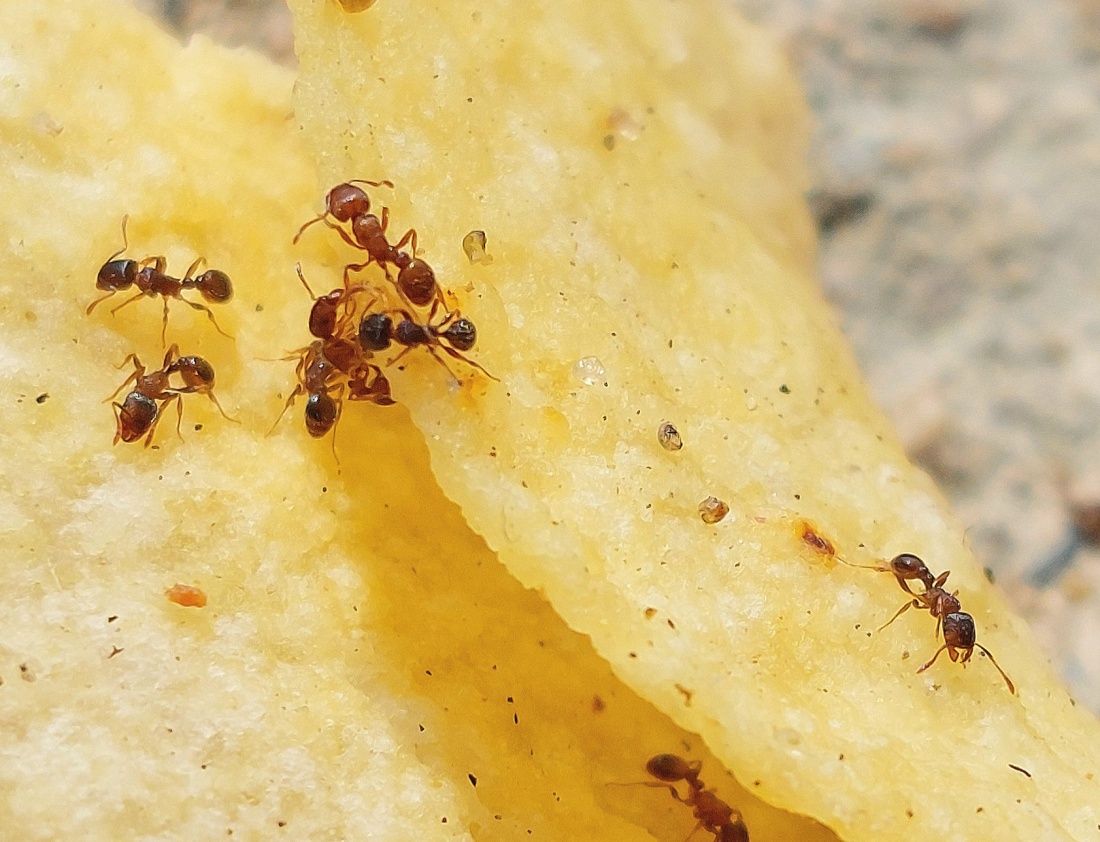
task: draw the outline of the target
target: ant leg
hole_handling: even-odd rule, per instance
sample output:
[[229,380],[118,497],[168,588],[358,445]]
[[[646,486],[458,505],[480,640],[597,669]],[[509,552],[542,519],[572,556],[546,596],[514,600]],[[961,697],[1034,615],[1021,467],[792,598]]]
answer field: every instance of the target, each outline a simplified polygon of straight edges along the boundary
[[350,237],[342,227],[332,222],[326,218],[322,218],[324,224],[337,232],[347,244],[359,250],[363,250],[362,246]]
[[121,413],[123,408],[121,404],[116,402],[111,404],[116,421],[116,432],[112,444],[114,447],[121,439],[122,426],[121,423]]
[[460,360],[469,365],[479,370],[492,380],[496,382],[501,382],[500,379],[493,375],[478,363],[466,357],[456,350],[445,345],[439,345],[444,352],[455,358]]
[[394,183],[388,180],[383,180],[376,182],[363,179],[353,179],[346,182],[350,184],[365,184],[374,187],[379,187],[384,186],[393,189],[395,185]]
[[98,304],[114,295],[116,291],[110,291],[90,303],[86,309],[86,315],[90,315]]
[[413,346],[410,345],[405,347],[396,357],[387,362],[387,367],[391,367],[395,364],[411,350]]
[[162,348],[166,343],[166,335],[169,313],[168,297],[165,295],[164,300],[162,328]]
[[373,259],[369,259],[365,262],[360,264],[349,264],[344,267],[343,280],[345,289],[349,291],[351,290],[350,281],[350,272],[358,272],[368,267],[373,261]]
[[688,842],[700,829],[703,829],[704,825],[702,821],[700,820],[692,831],[685,837],[684,842]]
[[303,387],[299,383],[289,396],[282,411],[274,424],[264,437],[270,437],[275,431],[284,416],[296,400],[297,396],[304,393]]
[[156,273],[163,274],[167,266],[167,259],[163,256],[150,256],[138,262],[139,267],[145,268],[151,265],[153,266]]
[[316,301],[317,297],[314,293],[306,280],[302,271],[300,262],[295,264],[296,273],[307,292],[314,301]]
[[937,650],[933,657],[916,671],[918,674],[923,672],[930,668],[934,664],[938,657],[944,650],[948,648],[946,644],[944,644]]
[[296,245],[299,241],[302,235],[307,228],[316,223],[324,220],[327,214],[323,214],[309,220],[302,225],[292,240],[292,244]]
[[[438,354],[435,348],[431,345],[425,345],[431,355],[437,360],[450,375],[457,385],[461,386],[462,381],[461,380]],[[445,350],[449,350],[444,346],[440,345]]]
[[[399,250],[411,241],[411,248],[414,259],[418,248],[418,237],[415,229],[409,229],[403,237],[393,246],[394,250]],[[388,217],[388,209],[384,209],[384,215]]]
[[132,353],[125,358],[123,362],[118,368],[121,369],[129,362],[133,362],[135,369],[128,377],[104,402],[110,401],[132,382],[136,382],[145,372],[145,368],[140,362],[136,354]]
[[138,300],[146,294],[143,292],[139,292],[116,307],[111,310],[112,316],[124,307]]
[[920,607],[919,601],[913,600],[915,601],[908,602],[886,623],[880,627],[875,631],[881,632],[912,607]]
[[166,352],[162,365],[162,370],[169,374],[176,369],[174,369],[175,363],[179,356],[179,347],[177,343],[174,343]]
[[163,411],[173,399],[178,399],[179,395],[172,395],[163,402],[158,409],[157,414],[151,424],[148,434],[145,439],[144,443],[144,447],[148,448],[150,446],[158,425],[163,415]]
[[988,650],[980,644],[976,644],[977,648],[979,648],[997,669],[1006,683],[1010,691],[1013,695],[1017,695],[1016,689],[1013,683]]
[[199,256],[192,263],[180,281],[186,282],[191,280],[194,272],[201,266],[206,264],[205,257]]
[[207,316],[219,333],[228,338],[233,339],[233,337],[222,330],[216,321],[213,313],[209,308],[202,304],[190,301],[181,297],[180,299],[193,309],[205,312]]
[[177,417],[177,434],[181,441],[184,441],[181,430],[183,413],[183,401],[177,393],[176,397]]
[[128,249],[128,241],[126,227],[127,229],[128,213],[122,217],[121,227],[123,239],[123,247],[111,255],[106,262],[111,262]]
[[204,394],[211,400],[225,419],[231,422],[240,424],[241,422],[237,419],[227,415],[227,414],[220,404],[216,397],[212,391],[208,391]]

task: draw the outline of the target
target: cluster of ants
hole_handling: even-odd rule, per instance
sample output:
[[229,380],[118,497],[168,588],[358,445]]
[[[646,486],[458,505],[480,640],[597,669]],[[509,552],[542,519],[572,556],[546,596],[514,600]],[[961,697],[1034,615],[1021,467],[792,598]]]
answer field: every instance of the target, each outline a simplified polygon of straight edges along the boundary
[[[320,297],[314,294],[298,265],[297,275],[314,301],[308,323],[313,342],[285,359],[297,360],[298,383],[284,406],[284,414],[301,394],[306,394],[305,421],[310,436],[321,437],[333,429],[341,415],[343,399],[393,405],[389,380],[372,358],[395,344],[403,348],[387,365],[392,366],[413,348],[422,347],[458,382],[440,352],[496,378],[464,354],[476,345],[477,328],[457,310],[449,310],[432,266],[416,256],[419,237],[413,228],[393,245],[388,240],[389,209],[383,206],[381,218],[371,212],[370,196],[360,185],[394,187],[390,181],[354,180],[337,185],[326,194],[325,211],[304,224],[293,238],[296,244],[308,227],[319,222],[336,231],[346,244],[367,253],[365,261],[344,266],[343,285]],[[364,270],[373,263],[380,267],[407,307],[373,309],[383,296],[380,291],[352,282],[351,275]],[[358,302],[366,293],[373,296],[360,310]],[[413,311],[428,309],[426,318],[419,320]],[[442,318],[436,320],[442,306]]]
[[[701,829],[713,834],[715,842],[749,842],[749,834],[739,811],[720,799],[699,777],[702,766],[700,761],[688,761],[677,755],[665,753],[652,756],[645,765],[646,771],[657,781],[643,781],[640,785],[658,788],[667,788],[674,799],[692,808],[697,824],[688,837],[689,838]],[[686,795],[681,795],[675,785],[681,782],[686,783],[688,788]]]
[[[283,359],[297,361],[297,382],[273,428],[299,396],[306,395],[305,422],[309,435],[320,438],[334,428],[340,416],[344,399],[392,406],[390,382],[373,357],[397,344],[403,349],[386,364],[392,366],[413,348],[423,347],[457,380],[441,353],[464,362],[495,380],[484,368],[464,355],[476,344],[477,332],[472,321],[449,309],[432,267],[417,256],[418,233],[412,228],[394,245],[387,240],[389,209],[384,207],[380,218],[371,212],[370,197],[360,185],[393,187],[392,182],[353,180],[333,187],[326,195],[324,212],[304,224],[293,238],[295,245],[309,226],[321,221],[354,248],[366,252],[366,260],[344,266],[343,285],[320,297],[314,294],[298,265],[296,273],[314,302],[307,324],[314,341]],[[149,447],[165,409],[175,401],[177,408],[177,434],[182,423],[182,394],[204,393],[230,421],[213,393],[215,378],[213,366],[200,356],[181,356],[175,343],[168,351],[160,369],[148,373],[135,353],[128,356],[121,367],[132,361],[135,369],[108,401],[132,383],[133,387],[121,404],[113,402],[117,423],[114,441],[135,442],[143,437]],[[208,303],[225,303],[233,297],[232,283],[225,273],[211,268],[195,276],[205,260],[198,257],[180,279],[168,274],[166,257],[156,255],[139,261],[120,257],[128,248],[125,216],[122,221],[123,247],[110,256],[98,272],[96,287],[105,293],[86,308],[89,315],[104,299],[134,287],[138,292],[111,310],[111,314],[144,297],[160,297],[163,301],[162,348],[166,343],[170,299],[205,313],[219,333],[226,336],[207,305],[183,297],[184,291],[196,289]],[[351,276],[373,264],[378,264],[405,304],[394,309],[374,308],[385,294],[369,286],[352,283]],[[362,308],[357,305],[366,293],[373,296]],[[423,319],[413,312],[428,310]]]
[[[911,608],[927,610],[936,620],[936,637],[942,630],[944,642],[927,662],[918,668],[918,674],[928,670],[943,652],[947,651],[951,660],[965,665],[971,658],[975,648],[980,649],[1001,675],[1011,693],[1016,694],[1016,687],[987,648],[976,642],[976,627],[972,616],[962,610],[957,591],[949,593],[943,588],[951,572],[947,571],[937,576],[932,574],[923,560],[914,554],[903,553],[886,562],[872,565],[860,565],[849,562],[838,556],[831,542],[819,534],[811,524],[802,520],[797,526],[803,541],[818,553],[841,562],[848,566],[888,573],[894,576],[902,590],[912,597],[878,631],[883,630]],[[915,592],[908,584],[913,581],[919,581],[923,589]]]

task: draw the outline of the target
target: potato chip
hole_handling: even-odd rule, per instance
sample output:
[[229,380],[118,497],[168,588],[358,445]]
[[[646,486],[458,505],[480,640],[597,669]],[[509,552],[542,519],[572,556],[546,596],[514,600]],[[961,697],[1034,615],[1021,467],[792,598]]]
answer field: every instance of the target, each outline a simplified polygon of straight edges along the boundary
[[[0,5],[5,47],[0,80],[0,157],[6,173],[0,348],[2,458],[0,586],[8,597],[0,631],[0,837],[14,839],[649,839],[683,839],[694,824],[689,810],[662,790],[621,784],[643,780],[646,755],[671,750],[703,762],[704,779],[745,814],[756,839],[834,839],[825,828],[768,807],[741,790],[702,745],[618,681],[584,636],[570,630],[535,592],[524,590],[468,528],[432,478],[423,441],[403,409],[348,405],[337,431],[338,466],[326,440],[314,442],[304,432],[301,401],[267,437],[293,383],[292,363],[272,361],[304,343],[310,302],[293,272],[296,260],[320,291],[339,283],[338,252],[320,235],[291,248],[293,231],[318,210],[321,195],[291,116],[291,76],[250,54],[220,49],[198,37],[184,50],[121,3],[74,0],[68,3]],[[110,443],[116,425],[106,398],[129,374],[128,353],[155,369],[163,358],[160,300],[138,300],[111,316],[107,302],[86,317],[99,267],[121,244],[122,215],[129,215],[127,258],[165,254],[168,271],[181,273],[198,254],[232,278],[236,295],[216,313],[232,340],[218,334],[203,315],[174,300],[166,339],[215,366],[219,401],[241,424],[230,423],[201,395],[185,395],[180,437],[171,410],[151,446]],[[169,600],[182,583],[200,587],[207,605],[192,610]]]
[[[744,784],[771,803],[817,817],[846,839],[989,838],[1094,838],[1100,828],[1097,724],[1060,690],[1034,643],[985,581],[937,490],[912,466],[861,386],[858,373],[813,280],[813,228],[803,200],[806,110],[776,47],[722,4],[709,0],[597,4],[576,0],[546,5],[489,0],[474,5],[432,0],[386,1],[355,17],[319,0],[293,0],[301,62],[297,113],[328,185],[353,176],[394,180],[386,199],[395,235],[415,227],[422,254],[480,332],[472,357],[502,381],[497,385],[467,368],[459,394],[427,354],[411,354],[393,385],[427,439],[437,480],[522,583],[543,592],[570,626],[586,634],[627,684],[702,739]],[[979,637],[1021,689],[1016,698],[980,651],[965,668],[946,659],[916,674],[941,643],[929,614],[912,610],[879,634],[875,632],[908,598],[889,575],[843,567],[802,542],[797,525],[805,519],[852,564],[917,552],[937,574],[947,570]],[[470,264],[461,246],[470,230],[483,231],[492,244],[493,264]],[[710,496],[729,503],[729,515],[711,526],[700,521],[698,502]],[[670,453],[653,436],[662,421],[675,425],[685,446]]]

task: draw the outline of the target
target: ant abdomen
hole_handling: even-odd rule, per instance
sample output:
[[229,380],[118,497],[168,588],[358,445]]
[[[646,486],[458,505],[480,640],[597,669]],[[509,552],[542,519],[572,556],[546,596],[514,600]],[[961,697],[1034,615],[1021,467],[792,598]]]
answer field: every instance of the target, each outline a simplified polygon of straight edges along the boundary
[[359,327],[359,340],[362,347],[366,350],[374,352],[386,350],[390,345],[393,325],[392,318],[384,313],[371,313],[362,320]]
[[426,262],[414,257],[399,271],[397,283],[401,292],[410,303],[418,307],[425,307],[432,303],[438,295],[438,285],[432,267]]
[[97,289],[108,291],[119,291],[129,288],[135,283],[139,270],[139,266],[137,262],[131,259],[117,259],[105,263],[98,272],[96,285]]
[[453,347],[460,351],[470,351],[476,343],[477,333],[475,325],[468,319],[460,318],[451,324],[443,333]]
[[305,420],[308,433],[315,438],[321,438],[330,431],[338,419],[339,410],[333,398],[325,392],[316,392],[309,395],[305,406]]
[[223,303],[228,301],[233,297],[233,292],[231,280],[223,271],[211,269],[206,271],[195,280],[194,284],[206,300],[215,303]]
[[691,763],[676,755],[667,753],[653,756],[647,762],[645,766],[647,773],[660,780],[671,783],[680,781],[698,774],[701,768],[701,764],[697,762]]

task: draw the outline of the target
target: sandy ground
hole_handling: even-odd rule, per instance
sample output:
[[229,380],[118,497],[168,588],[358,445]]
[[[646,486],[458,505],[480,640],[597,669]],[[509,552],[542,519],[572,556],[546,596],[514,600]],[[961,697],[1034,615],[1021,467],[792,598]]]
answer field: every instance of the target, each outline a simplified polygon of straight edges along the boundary
[[[740,0],[736,5],[776,34],[800,75],[817,119],[813,156],[815,187],[810,196],[822,232],[821,275],[879,401],[898,427],[914,460],[925,468],[952,499],[974,550],[1020,612],[1030,620],[1051,658],[1082,703],[1100,712],[1100,511],[1100,444],[1100,284],[1092,277],[1100,255],[1100,119],[1100,0]],[[136,0],[180,35],[202,31],[226,44],[254,46],[287,65],[294,62],[289,13],[275,0]]]

